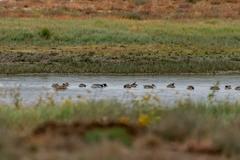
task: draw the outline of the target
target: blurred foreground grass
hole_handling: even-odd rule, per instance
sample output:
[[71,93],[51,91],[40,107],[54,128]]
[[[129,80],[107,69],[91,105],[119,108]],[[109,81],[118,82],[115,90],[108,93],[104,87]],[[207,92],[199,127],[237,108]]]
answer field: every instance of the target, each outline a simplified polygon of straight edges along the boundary
[[[21,149],[25,156],[33,155],[39,158],[39,154],[46,154],[43,148],[48,147],[51,154],[56,155],[61,155],[60,152],[68,153],[69,145],[74,148],[69,156],[85,157],[87,159],[94,159],[89,152],[96,147],[99,149],[103,147],[104,159],[110,156],[117,152],[117,159],[126,156],[121,152],[123,147],[127,150],[131,150],[134,157],[145,153],[140,151],[146,147],[152,151],[153,147],[162,151],[161,146],[167,146],[173,143],[177,143],[177,150],[185,146],[184,152],[197,152],[200,154],[218,155],[221,157],[238,157],[240,149],[239,144],[239,138],[240,130],[239,126],[240,104],[224,102],[215,104],[198,104],[190,102],[180,103],[173,107],[159,105],[157,104],[153,105],[143,101],[129,104],[125,104],[114,101],[102,101],[74,102],[66,99],[63,103],[57,104],[45,102],[34,106],[28,107],[0,106],[0,127],[1,133],[7,133],[6,136],[1,136],[0,141],[4,155],[23,155],[14,149],[16,137],[25,137],[24,144]],[[108,152],[110,146],[116,143],[118,144],[115,149],[115,152]],[[54,148],[59,145],[63,145],[61,149]],[[139,143],[144,146],[140,149],[138,148]],[[160,159],[162,155],[154,153]],[[97,155],[101,153],[94,151]],[[80,149],[83,145],[85,149]],[[10,149],[8,143],[11,143]],[[137,132],[129,132],[133,130]]]

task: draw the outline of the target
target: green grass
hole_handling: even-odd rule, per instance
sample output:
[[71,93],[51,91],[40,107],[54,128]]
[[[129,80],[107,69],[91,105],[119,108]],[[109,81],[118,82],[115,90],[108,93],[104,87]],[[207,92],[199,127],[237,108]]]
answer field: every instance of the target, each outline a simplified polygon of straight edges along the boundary
[[153,73],[157,74],[166,73],[212,73],[224,71],[240,71],[239,59],[240,51],[240,21],[236,20],[225,20],[185,20],[181,21],[165,20],[145,20],[141,21],[121,19],[88,19],[84,20],[76,19],[67,20],[51,19],[24,19],[6,18],[0,20],[0,63],[0,73],[12,74],[19,73],[105,73],[121,73],[125,74],[134,73]]
[[[156,20],[136,21],[130,20],[98,19],[78,20],[80,19],[66,20],[42,19],[16,19],[9,18],[0,20],[0,44],[14,44],[18,45],[22,44],[37,45],[70,45],[93,44],[151,44],[155,43],[168,44],[176,44],[185,45],[204,46],[209,47],[213,46],[230,47],[239,47],[240,27],[239,21],[227,21],[227,22],[219,20],[191,21],[172,21]],[[51,38],[47,40],[37,34],[43,29],[48,29],[52,34]]]

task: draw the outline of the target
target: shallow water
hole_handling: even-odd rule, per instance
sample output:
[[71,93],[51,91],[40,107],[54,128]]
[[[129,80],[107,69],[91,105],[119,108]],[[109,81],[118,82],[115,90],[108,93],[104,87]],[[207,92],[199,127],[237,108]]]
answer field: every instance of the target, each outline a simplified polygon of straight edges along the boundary
[[[207,101],[209,95],[212,91],[209,90],[210,86],[214,85],[219,81],[221,89],[215,93],[214,99],[217,101],[222,101],[227,100],[233,102],[237,101],[240,97],[240,91],[233,90],[225,90],[223,86],[230,84],[234,88],[240,84],[240,75],[219,75],[215,76],[205,75],[195,75],[185,76],[181,75],[161,76],[93,76],[71,75],[16,75],[12,76],[0,75],[0,86],[1,90],[0,99],[0,103],[13,103],[13,95],[9,96],[10,92],[18,87],[23,102],[27,104],[36,104],[39,97],[46,99],[47,96],[52,96],[57,101],[64,100],[62,99],[70,98],[74,100],[83,99],[99,100],[104,99],[116,99],[120,101],[138,100],[147,95],[152,95],[157,103],[168,104],[173,104],[180,101],[191,99],[192,101],[203,102]],[[57,83],[55,82],[61,83],[66,82],[70,83],[69,90],[56,92],[51,88],[52,83]],[[102,89],[92,89],[90,85],[94,83],[107,83],[109,87]],[[136,81],[139,85],[136,89],[123,89],[123,84],[135,82]],[[155,89],[144,89],[143,84],[151,84],[153,83],[158,87]],[[166,88],[166,85],[173,82],[177,85],[175,89]],[[194,91],[190,91],[185,88],[189,85],[193,85],[196,89]],[[80,88],[77,86],[81,83],[87,84],[87,88]]]

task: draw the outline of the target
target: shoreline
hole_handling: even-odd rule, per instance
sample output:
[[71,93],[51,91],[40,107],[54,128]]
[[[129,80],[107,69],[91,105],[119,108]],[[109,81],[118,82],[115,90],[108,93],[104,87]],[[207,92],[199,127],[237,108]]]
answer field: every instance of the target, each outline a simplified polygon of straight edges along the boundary
[[0,72],[0,76],[47,76],[62,75],[66,75],[87,76],[167,76],[165,75],[172,76],[215,76],[228,75],[232,76],[237,75],[235,76],[240,75],[240,71],[219,71],[221,72],[211,73],[161,73],[163,74],[157,73],[121,73],[56,73],[27,73],[5,74],[1,74]]

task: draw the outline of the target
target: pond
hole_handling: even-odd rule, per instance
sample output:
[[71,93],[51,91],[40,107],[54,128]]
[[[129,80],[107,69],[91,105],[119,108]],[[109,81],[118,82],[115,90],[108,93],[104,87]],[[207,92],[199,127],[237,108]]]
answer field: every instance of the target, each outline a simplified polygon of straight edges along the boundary
[[[111,100],[113,99],[121,101],[126,101],[139,100],[150,97],[155,101],[167,105],[190,99],[197,102],[204,102],[209,100],[209,96],[212,92],[209,88],[218,82],[219,84],[220,90],[214,93],[214,100],[219,101],[225,101],[225,100],[233,102],[237,101],[240,97],[240,91],[233,89],[240,84],[240,75],[174,75],[166,76],[168,75],[150,76],[147,75],[143,76],[101,76],[98,75],[94,76],[81,75],[43,74],[38,75],[0,75],[0,104],[13,103],[14,92],[20,93],[20,97],[23,102],[29,104],[36,103],[40,98],[45,99],[50,96],[58,101],[68,98],[75,100],[83,99],[92,100]],[[50,86],[54,83],[62,83],[67,82],[71,84],[68,89],[64,91],[59,91],[57,92]],[[108,87],[100,89],[90,88],[93,83],[107,83]],[[124,89],[123,85],[127,83],[132,83],[137,81],[137,88],[128,89]],[[144,89],[143,84],[156,84],[156,89]],[[175,83],[176,88],[169,88],[165,87],[170,83]],[[186,89],[188,85],[193,85],[195,89],[192,91]],[[225,90],[225,85],[232,85],[232,90]],[[80,83],[86,84],[87,88],[80,88],[78,87]]]

